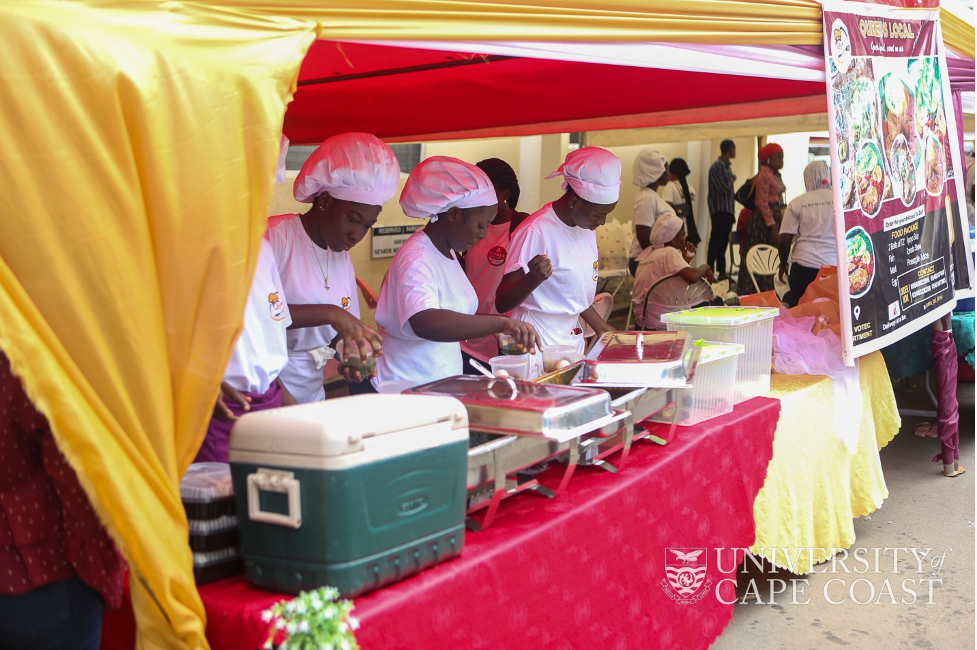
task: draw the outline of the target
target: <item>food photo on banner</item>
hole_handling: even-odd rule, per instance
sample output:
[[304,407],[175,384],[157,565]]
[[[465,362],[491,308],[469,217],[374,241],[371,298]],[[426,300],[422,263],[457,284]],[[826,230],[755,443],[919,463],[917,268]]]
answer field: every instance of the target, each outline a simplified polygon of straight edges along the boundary
[[957,297],[972,296],[973,282],[963,185],[963,165],[950,94],[938,11],[906,10],[880,6],[841,2],[824,4],[824,42],[827,76],[829,123],[839,266],[848,272],[839,276],[846,363],[901,339],[952,310]]

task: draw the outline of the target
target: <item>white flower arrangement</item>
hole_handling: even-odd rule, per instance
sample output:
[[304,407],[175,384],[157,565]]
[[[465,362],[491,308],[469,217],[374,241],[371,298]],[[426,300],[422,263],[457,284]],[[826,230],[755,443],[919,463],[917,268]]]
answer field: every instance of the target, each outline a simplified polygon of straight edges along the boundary
[[353,631],[359,628],[359,621],[351,615],[354,605],[350,600],[339,600],[339,591],[331,587],[324,587],[310,592],[303,592],[291,601],[277,603],[260,615],[263,621],[270,624],[269,635],[264,647],[269,649],[274,647],[274,640],[287,633],[287,638],[278,646],[279,650],[359,650]]

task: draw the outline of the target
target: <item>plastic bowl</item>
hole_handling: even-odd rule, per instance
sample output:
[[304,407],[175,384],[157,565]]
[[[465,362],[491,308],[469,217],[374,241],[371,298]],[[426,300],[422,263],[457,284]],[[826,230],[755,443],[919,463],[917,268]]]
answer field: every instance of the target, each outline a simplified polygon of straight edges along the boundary
[[508,377],[521,382],[527,378],[529,367],[529,354],[521,355],[505,355],[492,358],[489,362],[493,373],[498,377]]
[[577,347],[572,345],[555,345],[542,348],[543,367],[544,373],[549,373],[571,364],[580,358]]

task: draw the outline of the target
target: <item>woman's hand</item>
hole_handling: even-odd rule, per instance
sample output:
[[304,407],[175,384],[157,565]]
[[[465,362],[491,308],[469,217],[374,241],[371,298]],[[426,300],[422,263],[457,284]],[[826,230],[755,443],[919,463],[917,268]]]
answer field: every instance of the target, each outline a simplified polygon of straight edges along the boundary
[[683,258],[689,263],[695,256],[697,248],[695,244],[687,240],[683,252]]
[[538,333],[533,325],[522,321],[506,317],[502,317],[501,333],[505,334],[514,338],[516,342],[522,345],[524,350],[528,350],[531,354],[535,354],[538,346]]
[[222,382],[219,394],[213,410],[213,417],[222,422],[235,422],[238,418],[227,405],[228,402],[233,402],[241,406],[243,410],[248,411],[250,407],[251,398],[242,394],[226,382]]
[[781,282],[787,282],[787,278],[789,277],[788,266],[786,262],[781,262],[779,266],[778,277]]
[[540,254],[531,259],[528,264],[529,274],[538,285],[542,283],[552,275],[552,262],[546,255]]
[[715,279],[714,274],[711,268],[707,265],[703,265],[704,268],[703,277],[711,284],[715,283]]
[[343,342],[343,354],[344,358],[340,360],[345,367],[348,362],[349,352],[354,345],[359,351],[362,360],[368,356],[379,357],[382,353],[382,337],[375,329],[367,325],[351,314],[344,311],[337,311],[340,315],[333,321],[332,325]]

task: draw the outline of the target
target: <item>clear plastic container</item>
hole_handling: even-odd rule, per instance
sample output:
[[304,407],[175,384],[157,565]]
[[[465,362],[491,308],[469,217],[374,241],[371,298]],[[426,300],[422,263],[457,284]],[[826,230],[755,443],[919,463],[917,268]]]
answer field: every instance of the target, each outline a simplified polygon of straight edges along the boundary
[[542,348],[543,372],[548,373],[558,370],[580,360],[581,356],[578,352],[577,346],[571,345],[554,345]]
[[518,381],[525,381],[528,377],[529,369],[530,355],[524,354],[525,355],[498,356],[493,358],[489,361],[492,373],[498,377],[509,377]]
[[676,389],[676,403],[653,416],[653,420],[671,423],[677,407],[679,411],[675,422],[680,425],[693,425],[718,416],[731,412],[734,406],[735,380],[738,364],[744,357],[744,345],[734,344],[698,341],[694,344],[700,347],[700,356],[692,381],[692,388]]
[[243,563],[239,548],[232,547],[213,551],[193,553],[193,571],[196,584],[200,585],[235,576],[243,573]]
[[522,344],[517,342],[515,338],[505,334],[500,334],[499,343],[500,353],[503,355],[522,355],[527,352],[525,348]]
[[375,373],[376,365],[376,360],[371,351],[365,359],[361,359],[360,353],[357,346],[352,347],[349,351],[347,363],[343,363],[343,356],[344,344],[340,339],[336,346],[336,358],[344,367],[349,368],[351,373],[360,372],[361,377],[366,378]]
[[236,547],[240,544],[237,518],[233,515],[225,515],[215,519],[203,520],[188,520],[189,538],[190,548],[195,553],[204,553]]
[[189,520],[206,520],[234,514],[233,488],[229,464],[208,462],[191,464],[180,484],[180,495]]
[[742,344],[745,349],[743,357],[739,361],[736,378],[735,402],[738,403],[769,392],[772,354],[772,335],[773,319],[778,313],[777,309],[761,307],[717,307],[700,308],[664,314],[661,319],[667,326],[668,331],[686,331],[693,338],[709,341]]

